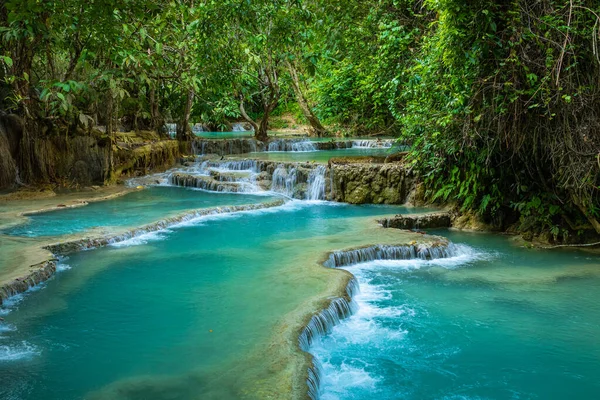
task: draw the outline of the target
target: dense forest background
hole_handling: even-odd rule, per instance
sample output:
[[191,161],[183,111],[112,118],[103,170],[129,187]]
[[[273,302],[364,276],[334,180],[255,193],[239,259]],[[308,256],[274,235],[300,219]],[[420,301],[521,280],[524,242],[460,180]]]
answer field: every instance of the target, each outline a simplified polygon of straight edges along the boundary
[[109,143],[118,126],[164,133],[165,121],[178,123],[177,140],[184,141],[191,137],[189,121],[201,121],[215,129],[225,129],[230,121],[244,119],[253,125],[258,139],[267,140],[268,117],[284,110],[305,119],[315,134],[387,134],[412,145],[404,162],[422,177],[428,200],[455,203],[465,212],[475,212],[501,227],[517,223],[522,231],[548,232],[556,238],[600,232],[600,6],[597,0],[377,0],[221,0],[154,1],[142,0],[5,0],[0,6],[0,102],[5,128],[14,124],[21,133],[18,142],[22,174],[27,158],[36,158],[33,142],[40,137],[94,135]]

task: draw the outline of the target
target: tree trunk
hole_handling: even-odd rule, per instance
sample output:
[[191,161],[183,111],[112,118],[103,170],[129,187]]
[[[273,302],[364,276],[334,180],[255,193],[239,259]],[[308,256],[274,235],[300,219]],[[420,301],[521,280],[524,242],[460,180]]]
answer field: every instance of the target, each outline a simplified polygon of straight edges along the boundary
[[259,125],[258,130],[255,131],[255,138],[260,141],[265,142],[269,141],[268,140],[268,120],[270,112],[265,112],[262,119],[261,120]]
[[152,87],[149,93],[149,98],[151,121],[151,129],[157,132],[162,137],[164,132],[163,133],[164,120],[163,120],[159,110],[158,99],[157,100],[156,88]]
[[250,123],[253,128],[255,135],[255,136],[258,140],[262,139],[258,139],[257,135],[260,130],[259,126],[247,113],[244,106],[244,99],[242,95],[240,95],[240,112],[243,118],[249,123]]
[[195,94],[194,89],[190,89],[188,92],[187,100],[183,118],[180,124],[177,129],[177,139],[180,141],[188,141],[192,139],[191,130],[189,124],[191,114],[193,106],[194,96]]
[[287,67],[292,79],[292,85],[299,105],[304,115],[311,127],[311,134],[319,137],[324,136],[327,132],[326,128],[321,123],[317,116],[315,115],[302,91],[296,67],[291,62],[287,62]]
[[571,195],[573,202],[580,210],[583,214],[588,220],[596,232],[596,233],[600,234],[600,222],[595,218],[590,213],[588,208],[577,194],[571,192]]

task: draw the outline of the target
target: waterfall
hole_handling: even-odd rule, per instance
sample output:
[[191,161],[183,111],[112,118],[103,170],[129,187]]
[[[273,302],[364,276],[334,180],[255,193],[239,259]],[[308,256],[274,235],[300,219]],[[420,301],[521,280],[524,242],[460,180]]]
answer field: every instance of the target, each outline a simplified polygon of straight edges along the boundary
[[233,139],[218,140],[210,139],[195,139],[192,143],[192,150],[195,155],[205,155],[210,154],[225,155],[242,154],[260,151],[264,149],[263,144],[259,145],[255,139],[235,138]]
[[175,123],[167,123],[164,125],[169,136],[173,137],[176,136],[177,128],[177,124]]
[[[349,317],[356,312],[356,305],[351,299],[358,291],[358,283],[353,277],[348,283],[345,290],[347,296],[332,299],[328,307],[312,317],[299,336],[299,346],[302,351],[309,352],[311,346],[315,339],[331,332],[332,328],[344,319]],[[317,360],[313,358],[313,362],[308,371],[307,385],[309,397],[313,400],[319,399],[320,384],[322,375],[322,369]]]
[[247,129],[247,125],[249,125],[249,124],[241,122],[236,122],[231,124],[233,133],[234,132],[250,132],[254,130],[250,127],[250,129]]
[[378,139],[376,140],[356,140],[352,141],[352,148],[391,148],[394,143],[394,139],[386,139],[384,140]]
[[269,143],[268,148],[268,152],[304,152],[315,151],[318,149],[313,142],[309,140],[279,139],[278,140],[274,140]]
[[206,141],[202,141],[194,140],[191,145],[192,147],[192,154],[197,156],[200,155],[204,155],[206,154],[205,150],[206,146]]
[[240,160],[220,162],[206,162],[206,168],[211,168],[216,170],[225,171],[249,171],[258,172],[258,165],[256,160],[244,159],[246,160]]
[[220,161],[208,160],[196,162],[188,167],[172,171],[168,179],[169,184],[179,186],[190,187],[213,191],[226,192],[238,192],[253,193],[271,191],[292,198],[307,200],[327,200],[327,165],[308,163],[278,163],[249,159],[241,159],[239,160],[226,160]]
[[306,200],[325,200],[326,182],[325,173],[326,175],[326,167],[323,165],[319,165],[309,173],[308,182],[308,187],[306,195]]
[[[384,259],[392,260],[418,258],[423,259],[446,258],[455,255],[461,251],[452,244],[445,243],[429,245],[406,245],[402,246],[380,245],[351,250],[333,252],[324,264],[325,267],[335,268],[363,262]],[[359,284],[353,276],[346,286],[344,296],[332,299],[327,307],[317,314],[313,315],[299,336],[298,343],[301,350],[310,353],[310,348],[315,339],[330,333],[334,327],[344,319],[352,315],[356,311],[357,306],[352,299],[359,291]],[[317,400],[319,397],[320,385],[322,374],[320,365],[317,360],[313,359],[312,365],[309,366],[307,379],[308,395],[312,400]]]
[[272,183],[271,190],[285,195],[289,197],[294,197],[294,191],[297,181],[297,170],[294,166],[288,171],[285,165],[281,164],[274,170],[272,177]]
[[447,258],[456,255],[457,250],[453,244],[442,246],[416,245],[397,246],[383,245],[374,246],[346,251],[341,251],[333,252],[325,263],[325,266],[332,268],[337,268],[365,262],[377,260],[399,260],[420,259],[427,260],[443,258]]
[[208,132],[207,131],[203,125],[199,123],[197,123],[193,125],[192,130],[193,133],[196,134],[204,132]]

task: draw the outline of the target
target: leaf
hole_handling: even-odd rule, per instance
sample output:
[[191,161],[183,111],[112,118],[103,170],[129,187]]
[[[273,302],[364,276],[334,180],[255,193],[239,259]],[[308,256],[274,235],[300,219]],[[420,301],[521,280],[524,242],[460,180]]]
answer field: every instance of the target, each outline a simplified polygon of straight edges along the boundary
[[13,65],[13,61],[10,57],[6,56],[2,56],[2,58],[4,62],[8,67],[12,67]]

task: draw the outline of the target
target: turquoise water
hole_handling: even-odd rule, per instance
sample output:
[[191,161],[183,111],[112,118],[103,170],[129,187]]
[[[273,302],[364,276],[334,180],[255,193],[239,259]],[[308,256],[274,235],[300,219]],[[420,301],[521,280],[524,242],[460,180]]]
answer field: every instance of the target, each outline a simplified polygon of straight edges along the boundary
[[243,138],[249,138],[254,136],[254,131],[237,131],[235,132],[199,132],[195,133],[195,136],[200,138],[215,139],[220,139]]
[[511,246],[506,238],[485,234],[470,234],[441,231],[454,242],[466,245],[456,257],[430,261],[378,261],[345,268],[358,277],[362,293],[355,298],[359,308],[356,314],[337,327],[313,348],[324,372],[322,399],[543,399],[597,399],[600,395],[600,261],[598,257],[575,252],[529,250]]
[[348,148],[350,149],[327,150],[303,152],[261,152],[244,154],[234,157],[243,158],[249,158],[274,161],[289,162],[312,162],[310,161],[325,163],[334,157],[348,157],[371,156],[386,156],[394,153],[398,150],[392,150],[388,148]]
[[102,227],[125,227],[138,226],[159,220],[175,213],[187,210],[219,206],[248,204],[271,200],[271,198],[237,194],[214,193],[168,186],[162,187],[158,186],[130,193],[109,201],[94,202],[85,206],[30,215],[28,223],[9,228],[1,233],[18,236],[34,237],[39,236],[51,236],[76,233]]
[[[353,206],[322,202],[294,201],[272,209],[202,217],[141,238],[134,238],[110,247],[76,253],[61,261],[58,275],[28,293],[10,299],[0,313],[0,397],[4,399],[239,399],[290,398],[290,349],[297,344],[297,336],[289,339],[286,332],[298,322],[298,310],[315,310],[312,300],[332,294],[332,283],[340,273],[320,267],[325,252],[372,243],[406,243],[414,239],[398,230],[375,228],[375,216],[425,211],[391,206]],[[310,348],[323,368],[321,399],[597,399],[600,395],[600,257],[579,252],[530,250],[513,246],[507,238],[488,234],[468,234],[442,230],[435,232],[451,239],[459,249],[451,258],[435,260],[376,261],[347,267],[358,279],[362,292],[355,297],[357,312]],[[81,232],[97,227],[141,225],[187,209],[265,201],[266,197],[210,193],[170,187],[154,187],[112,200],[33,216],[30,223],[10,233],[35,237]]]
[[60,272],[39,290],[27,294],[23,300],[4,310],[6,320],[0,341],[0,398],[23,399],[79,399],[83,398],[166,399],[238,399],[243,389],[269,371],[271,356],[263,352],[257,357],[250,354],[261,346],[268,347],[277,323],[307,298],[325,290],[322,267],[308,269],[311,257],[319,258],[324,251],[357,239],[355,218],[408,211],[401,207],[333,205],[325,203],[293,202],[275,209],[204,218],[158,234],[151,240],[139,245],[135,239],[111,247],[77,253],[62,261]]

